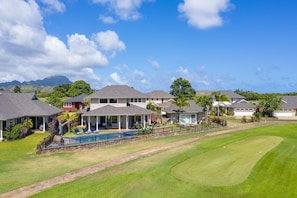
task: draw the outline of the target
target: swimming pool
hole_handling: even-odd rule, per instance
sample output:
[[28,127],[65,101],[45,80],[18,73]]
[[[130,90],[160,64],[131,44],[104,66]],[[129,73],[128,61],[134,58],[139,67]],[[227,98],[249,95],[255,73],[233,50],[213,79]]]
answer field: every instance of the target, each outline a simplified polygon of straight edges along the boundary
[[138,131],[136,130],[131,130],[129,131],[121,132],[105,133],[93,135],[86,135],[74,137],[65,137],[64,140],[64,144],[77,144],[91,142],[103,141],[106,140],[119,139],[135,135]]

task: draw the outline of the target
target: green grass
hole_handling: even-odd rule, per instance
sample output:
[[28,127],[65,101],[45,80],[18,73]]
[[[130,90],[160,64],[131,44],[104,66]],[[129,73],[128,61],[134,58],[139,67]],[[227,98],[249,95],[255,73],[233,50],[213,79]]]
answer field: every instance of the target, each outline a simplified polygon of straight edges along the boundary
[[[297,197],[296,183],[297,181],[297,124],[289,124],[288,125],[270,126],[245,131],[206,139],[162,152],[107,169],[99,172],[53,188],[38,194],[32,197],[211,197],[257,197]],[[212,182],[205,183],[202,185],[198,182],[189,181],[177,178],[171,173],[182,167],[178,166],[188,165],[192,161],[192,167],[198,166],[203,169],[198,159],[202,159],[206,166],[211,165],[211,160],[209,155],[215,159],[219,159],[218,167],[213,166],[217,171],[212,173],[208,173],[208,180],[217,177],[218,171],[221,176],[226,172],[232,173],[231,169],[224,163],[223,156],[230,162],[235,160],[234,170],[239,174],[241,169],[246,176],[238,178],[228,186],[212,186]],[[223,146],[237,149],[239,153],[251,155],[248,157],[243,157],[237,154],[233,157],[226,156],[232,151],[225,151]],[[224,179],[227,184],[232,177],[239,177],[236,175],[226,175]],[[235,159],[242,160],[248,163],[252,163],[247,168],[243,162],[237,163]],[[259,155],[259,149],[262,149],[262,155]],[[251,150],[255,152],[256,157],[253,156]],[[199,170],[195,170],[195,174],[199,174]]]
[[5,162],[23,158],[27,158],[31,156],[35,156],[36,152],[36,147],[43,139],[49,135],[49,133],[37,133],[26,137],[26,138],[14,141],[2,142],[0,144],[0,151],[1,155],[0,160],[0,165]]
[[191,182],[195,184],[210,186],[226,186],[239,184],[245,180],[249,175],[254,166],[266,153],[279,144],[282,140],[282,138],[274,136],[256,136],[248,138],[227,145],[193,157],[179,164],[175,167],[172,170],[173,175],[186,182]]

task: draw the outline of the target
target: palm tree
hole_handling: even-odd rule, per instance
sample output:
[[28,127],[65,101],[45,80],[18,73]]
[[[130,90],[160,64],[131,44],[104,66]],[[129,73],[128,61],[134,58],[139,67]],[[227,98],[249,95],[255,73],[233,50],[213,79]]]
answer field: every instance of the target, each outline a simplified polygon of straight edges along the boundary
[[172,104],[176,105],[178,107],[178,111],[177,111],[179,114],[179,121],[180,119],[180,114],[182,111],[184,106],[188,106],[189,108],[190,104],[187,99],[188,98],[183,97],[180,97],[176,98],[173,102],[172,100]]
[[218,102],[217,107],[217,109],[218,107],[217,112],[218,117],[220,112],[220,107],[223,102],[231,102],[228,96],[224,94],[220,94],[222,93],[218,91],[219,92],[212,92],[212,96],[214,96],[215,101],[216,101]]
[[63,112],[59,117],[58,117],[61,122],[67,122],[68,132],[70,132],[70,126],[71,122],[77,118],[77,114],[75,113],[71,113],[68,111]]

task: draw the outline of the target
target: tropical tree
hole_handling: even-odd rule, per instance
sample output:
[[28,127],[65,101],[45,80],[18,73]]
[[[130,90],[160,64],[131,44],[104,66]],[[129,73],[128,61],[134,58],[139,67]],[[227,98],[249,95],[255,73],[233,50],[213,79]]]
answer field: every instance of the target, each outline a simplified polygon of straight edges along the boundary
[[65,122],[67,123],[68,131],[69,132],[70,132],[71,124],[71,122],[75,121],[77,118],[77,114],[75,113],[71,113],[68,111],[66,111],[62,113],[58,118],[61,122]]
[[73,97],[83,94],[89,95],[89,94],[93,93],[93,91],[90,86],[91,85],[87,83],[83,80],[77,80],[79,81],[75,81],[71,86],[67,93],[67,94],[69,97]]
[[177,97],[173,102],[172,100],[172,104],[176,105],[178,108],[177,113],[178,111],[179,117],[179,121],[180,119],[180,115],[183,110],[183,107],[188,106],[189,108],[190,104],[187,99],[188,98],[182,97]]
[[189,81],[180,77],[173,81],[172,85],[170,87],[171,89],[170,94],[176,97],[177,98],[186,98],[188,100],[193,99],[196,93],[195,89],[193,89]]
[[282,97],[280,97],[272,95],[265,95],[265,96],[259,103],[259,104],[263,110],[263,115],[265,115],[272,116],[273,112],[273,111],[281,109],[282,101]]
[[16,85],[13,90],[14,93],[21,93],[21,88],[17,85]]
[[211,93],[213,94],[211,94],[218,103],[217,106],[217,114],[219,117],[220,113],[220,106],[222,106],[222,103],[225,102],[231,102],[228,96],[224,94],[220,94],[222,93],[218,91],[214,92]]
[[196,96],[194,99],[194,100],[196,103],[197,104],[205,109],[207,109],[207,110],[211,108],[212,108],[213,102],[212,98],[210,97],[212,96],[208,96],[209,95],[205,96]]

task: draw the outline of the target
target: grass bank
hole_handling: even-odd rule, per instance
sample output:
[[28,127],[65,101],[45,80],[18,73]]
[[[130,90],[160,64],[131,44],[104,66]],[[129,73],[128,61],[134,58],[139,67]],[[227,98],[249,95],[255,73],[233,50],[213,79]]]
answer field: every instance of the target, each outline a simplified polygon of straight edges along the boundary
[[[165,151],[104,170],[99,172],[53,188],[38,194],[32,197],[145,197],[262,197],[297,197],[297,193],[295,185],[297,181],[297,149],[296,145],[297,139],[297,124],[285,124],[287,125],[270,126],[247,130],[241,132],[208,138],[200,141]],[[240,149],[241,155],[236,154],[231,161],[237,159],[241,159],[242,155],[249,154],[250,158],[244,158],[242,162],[234,165],[232,169],[245,171],[245,165],[244,161],[248,164],[250,159],[254,157],[249,147],[257,147],[254,151],[257,156],[253,161],[252,165],[248,169],[248,175],[230,184],[228,180],[234,176],[225,177],[223,181],[227,185],[221,186],[215,186],[208,182],[205,183],[189,181],[185,179],[177,177],[174,173],[185,165],[189,166],[192,160],[192,166],[196,166],[197,159],[202,159],[205,166],[211,165],[211,160],[218,158],[220,162],[217,165],[217,171],[233,173],[224,162],[222,155],[230,162],[228,154],[223,148],[229,148]],[[211,180],[216,177],[215,173],[207,173],[207,179]],[[166,139],[160,140],[151,140],[143,143],[160,143]],[[116,147],[119,152],[126,147]],[[258,149],[262,149],[264,153],[261,156]],[[198,169],[194,174],[200,174]],[[270,142],[274,142],[279,144],[270,144]],[[140,146],[141,144],[133,145],[134,146]],[[205,167],[199,164],[200,168]]]

